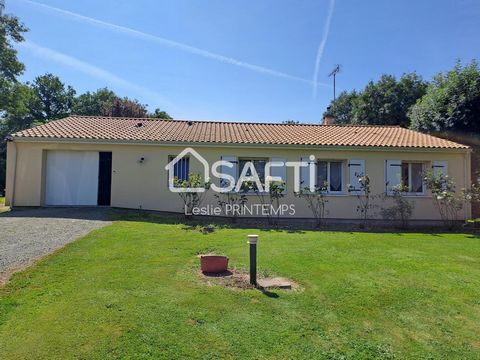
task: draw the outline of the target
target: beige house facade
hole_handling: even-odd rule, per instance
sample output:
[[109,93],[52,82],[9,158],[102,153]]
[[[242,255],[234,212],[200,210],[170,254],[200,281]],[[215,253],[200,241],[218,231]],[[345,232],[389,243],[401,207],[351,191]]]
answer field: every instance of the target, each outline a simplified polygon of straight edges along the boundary
[[[266,162],[315,162],[314,181],[327,183],[327,219],[359,219],[357,196],[362,196],[358,189],[358,175],[369,175],[372,194],[380,195],[377,200],[378,209],[391,205],[391,189],[402,182],[410,189],[406,195],[414,204],[413,220],[440,220],[431,195],[422,180],[425,171],[442,172],[454,179],[459,188],[470,188],[470,147],[398,127],[319,125],[252,124],[101,118],[74,116],[11,135],[7,145],[7,161],[6,204],[14,207],[69,206],[106,206],[183,213],[184,209],[179,194],[169,190],[167,165],[186,148],[192,148],[209,164],[222,160],[233,163],[226,171],[237,180],[245,163],[250,162],[264,179],[263,168]],[[295,196],[294,187],[295,176],[302,185],[311,180],[303,170],[296,171],[294,167],[277,167],[274,174],[284,179],[286,188],[281,202],[294,208],[294,214],[285,212],[284,217],[311,218],[312,213],[304,199]],[[187,179],[191,173],[205,174],[205,163],[187,153],[175,167],[175,176]],[[218,200],[213,191],[208,190],[201,206],[217,206]],[[459,221],[471,217],[469,204],[465,204],[459,215]],[[258,196],[252,192],[246,194],[249,204],[259,203]],[[211,176],[211,181],[221,187],[222,177]],[[372,211],[372,218],[381,218],[379,211]]]

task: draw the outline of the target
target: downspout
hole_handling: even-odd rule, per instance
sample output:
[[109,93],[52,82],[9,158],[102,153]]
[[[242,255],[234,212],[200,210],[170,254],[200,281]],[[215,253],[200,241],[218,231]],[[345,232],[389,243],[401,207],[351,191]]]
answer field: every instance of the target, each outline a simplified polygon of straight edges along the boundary
[[[468,169],[471,167],[471,149],[467,150],[466,154],[464,158],[464,163],[465,181],[464,179],[465,185],[465,189],[468,190],[471,188],[471,169],[469,173]],[[472,215],[471,210],[471,203],[467,201],[466,204],[464,213],[465,217],[465,221],[472,217],[470,216]]]
[[13,167],[12,182],[11,197],[10,204],[10,208],[13,208],[14,204],[15,194],[16,174],[17,168],[17,150],[16,143],[11,135],[8,135],[6,139],[7,142],[11,142],[12,143],[14,148],[13,159],[14,164]]

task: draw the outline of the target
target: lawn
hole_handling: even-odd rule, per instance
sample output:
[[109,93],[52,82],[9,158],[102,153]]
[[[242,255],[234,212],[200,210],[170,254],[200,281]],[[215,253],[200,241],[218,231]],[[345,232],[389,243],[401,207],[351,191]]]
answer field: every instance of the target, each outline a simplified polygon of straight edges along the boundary
[[[266,231],[251,229],[218,229],[206,235],[184,225],[172,223],[160,217],[131,215],[76,241],[26,271],[15,275],[9,284],[0,289],[0,359],[130,358],[134,359],[219,358],[371,359],[376,358],[480,358],[480,237],[467,234],[446,234]],[[303,292],[276,291],[268,296],[254,289],[240,290],[206,285],[200,281],[198,253],[213,252],[229,255],[232,266],[246,269],[248,264],[247,233],[259,233],[259,267],[262,273],[289,277],[303,287]]]
[[0,197],[0,213],[5,212],[10,210],[10,208],[9,207],[5,207],[5,197]]

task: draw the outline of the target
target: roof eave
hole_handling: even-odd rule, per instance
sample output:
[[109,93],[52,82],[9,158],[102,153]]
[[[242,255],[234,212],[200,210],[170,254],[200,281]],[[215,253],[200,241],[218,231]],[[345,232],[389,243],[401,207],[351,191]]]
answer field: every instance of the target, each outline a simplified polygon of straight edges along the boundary
[[85,138],[83,139],[75,138],[37,137],[12,136],[13,140],[19,142],[34,142],[49,143],[56,142],[78,144],[87,144],[110,145],[114,144],[123,145],[136,145],[159,146],[189,146],[212,147],[242,147],[247,146],[252,147],[275,148],[303,149],[308,148],[322,149],[329,150],[333,148],[337,150],[349,150],[361,148],[366,151],[395,151],[416,152],[420,151],[427,152],[436,152],[440,151],[449,152],[459,152],[463,153],[473,151],[470,147],[451,148],[441,147],[409,147],[387,146],[351,145],[325,145],[303,144],[277,144],[255,143],[231,143],[209,142],[190,142],[168,141],[132,140],[106,139],[97,139]]

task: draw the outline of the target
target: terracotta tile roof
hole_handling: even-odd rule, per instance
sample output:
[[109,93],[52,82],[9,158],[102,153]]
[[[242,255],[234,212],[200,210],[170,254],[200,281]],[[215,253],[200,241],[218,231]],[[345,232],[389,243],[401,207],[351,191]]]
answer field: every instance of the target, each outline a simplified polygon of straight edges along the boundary
[[70,116],[63,119],[58,120],[13,134],[13,138],[72,139],[94,139],[116,141],[179,142],[255,144],[291,145],[334,146],[393,147],[412,148],[468,149],[468,146],[396,126],[334,125],[250,123],[143,119],[76,116]]

